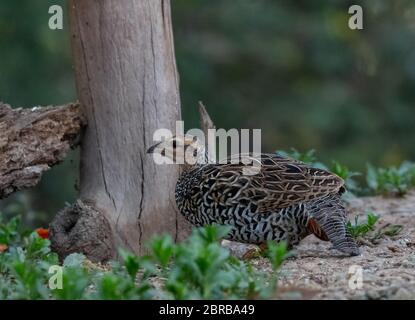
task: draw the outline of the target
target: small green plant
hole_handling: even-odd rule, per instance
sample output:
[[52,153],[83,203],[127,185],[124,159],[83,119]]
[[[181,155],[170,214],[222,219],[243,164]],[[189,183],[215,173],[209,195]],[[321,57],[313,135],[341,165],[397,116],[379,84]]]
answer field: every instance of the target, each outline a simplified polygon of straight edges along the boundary
[[331,166],[330,166],[329,170],[334,173],[338,176],[342,178],[345,182],[346,187],[350,192],[354,193],[358,193],[362,190],[361,189],[358,183],[354,178],[354,177],[362,175],[360,174],[362,173],[350,171],[349,168],[344,165],[343,165],[336,161],[333,161]]
[[405,195],[410,188],[415,186],[415,164],[410,162],[404,162],[398,167],[393,166],[388,168],[376,168],[369,164],[367,166],[367,176],[366,178],[368,186],[375,194],[381,194],[402,196]]
[[370,239],[371,243],[377,244],[382,238],[387,237],[394,237],[398,235],[403,229],[403,225],[390,224],[386,224],[378,229],[375,233]]
[[366,242],[362,239],[366,239],[373,244],[377,244],[382,238],[387,237],[393,237],[397,235],[402,231],[403,227],[402,225],[388,224],[381,226],[377,226],[380,216],[376,215],[372,213],[367,213],[367,221],[364,223],[359,223],[357,215],[353,224],[349,221],[347,225],[348,230],[353,237],[360,240],[362,242]]
[[367,215],[367,219],[366,223],[359,223],[358,218],[358,216],[355,217],[355,220],[353,225],[350,221],[347,223],[347,228],[351,235],[355,238],[361,237],[367,235],[369,232],[374,230],[375,226],[375,225],[378,221],[380,217],[379,216],[372,213],[368,213]]
[[[120,261],[112,261],[106,266],[94,265],[81,254],[76,253],[69,255],[60,265],[56,255],[50,249],[50,241],[41,238],[36,231],[22,238],[18,233],[19,219],[0,225],[4,242],[8,244],[8,249],[0,254],[0,299],[228,299],[267,298],[274,292],[276,285],[277,271],[288,254],[286,245],[270,243],[267,255],[275,272],[271,274],[259,271],[247,262],[241,261],[231,256],[228,251],[220,245],[220,239],[226,235],[229,229],[225,227],[211,226],[195,229],[187,241],[177,245],[168,234],[156,237],[148,243],[149,255],[138,257],[124,250],[120,250]],[[54,289],[49,288],[51,266],[62,268],[62,287]]]
[[21,238],[20,237],[19,228],[21,220],[19,216],[13,217],[9,222],[5,223],[3,223],[1,213],[0,214],[0,244],[7,245],[11,245],[19,242]]
[[[219,244],[219,240],[225,236],[229,230],[226,226],[209,226],[195,230],[186,242],[174,246],[171,240],[164,241],[159,238],[152,242],[153,256],[157,258],[157,262],[165,269],[163,273],[167,278],[165,296],[175,299],[225,299],[245,297],[266,297],[270,288],[274,287],[275,282],[270,275],[255,271],[248,263],[240,261],[229,255],[228,251]],[[278,258],[279,264],[275,263],[270,259],[275,271],[279,268],[287,253],[286,246],[272,244],[269,248],[270,252],[269,257]],[[164,255],[172,257],[170,264],[162,263]],[[161,247],[160,243],[168,244]],[[268,281],[270,285],[266,285]]]
[[291,148],[290,151],[278,150],[277,153],[283,156],[289,157],[303,162],[309,164],[313,164],[317,163],[317,158],[315,154],[316,153],[314,149],[312,149],[303,153],[294,148]]
[[288,250],[287,245],[284,241],[278,244],[272,241],[268,241],[267,245],[267,249],[265,253],[274,269],[277,270],[282,264],[285,260],[287,258],[291,256],[291,252]]
[[415,163],[407,161],[403,162],[399,167],[393,166],[386,168],[377,168],[370,164],[367,165],[366,181],[367,187],[362,187],[364,186],[359,184],[355,177],[362,175],[360,173],[351,171],[345,166],[334,160],[330,166],[318,161],[315,150],[310,150],[304,153],[300,152],[294,148],[289,151],[277,151],[278,154],[298,160],[317,168],[328,170],[336,174],[344,180],[347,190],[353,195],[368,195],[377,194],[397,196],[404,196],[411,188],[415,187]]

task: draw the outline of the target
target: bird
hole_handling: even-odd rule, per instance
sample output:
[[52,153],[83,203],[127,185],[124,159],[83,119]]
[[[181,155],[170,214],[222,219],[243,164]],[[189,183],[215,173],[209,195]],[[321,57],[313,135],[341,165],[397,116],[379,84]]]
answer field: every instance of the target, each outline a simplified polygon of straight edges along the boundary
[[[302,239],[312,234],[324,241],[330,241],[335,249],[349,256],[359,255],[359,248],[346,227],[347,210],[341,195],[346,191],[344,180],[335,174],[323,169],[316,168],[300,161],[283,155],[262,153],[258,154],[247,153],[238,155],[239,161],[229,161],[230,158],[235,159],[235,155],[224,161],[217,162],[212,160],[205,147],[196,136],[185,134],[173,136],[155,144],[146,151],[150,154],[156,154],[174,161],[181,159],[181,174],[176,184],[175,193],[176,204],[181,214],[195,227],[210,225],[224,225],[229,227],[229,231],[225,239],[244,243],[255,244],[265,251],[269,241],[281,242],[285,241],[289,248],[298,245]],[[260,165],[256,174],[245,174],[247,159],[256,160]]]

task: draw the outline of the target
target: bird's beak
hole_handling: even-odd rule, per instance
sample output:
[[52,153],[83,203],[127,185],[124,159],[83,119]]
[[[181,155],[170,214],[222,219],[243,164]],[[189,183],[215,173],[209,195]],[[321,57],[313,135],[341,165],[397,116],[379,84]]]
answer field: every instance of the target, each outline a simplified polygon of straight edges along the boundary
[[158,143],[150,147],[147,151],[148,154],[150,154],[154,153],[155,150],[161,143],[162,142]]

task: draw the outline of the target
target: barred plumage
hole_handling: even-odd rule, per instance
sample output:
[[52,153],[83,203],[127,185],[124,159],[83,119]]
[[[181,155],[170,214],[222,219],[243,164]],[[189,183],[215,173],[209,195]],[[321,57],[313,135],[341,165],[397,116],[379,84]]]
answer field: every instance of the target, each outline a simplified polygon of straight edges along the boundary
[[[179,209],[186,219],[196,226],[212,224],[228,225],[232,228],[227,237],[228,239],[248,243],[262,244],[269,240],[280,241],[285,240],[290,246],[298,244],[307,235],[314,234],[321,239],[331,241],[335,248],[350,255],[360,254],[358,248],[348,232],[345,225],[346,210],[340,196],[345,191],[343,179],[325,170],[314,168],[299,161],[274,154],[262,154],[256,158],[261,164],[259,172],[254,175],[243,175],[243,162],[222,164],[210,163],[200,163],[193,165],[185,165],[184,170],[176,186],[176,201]],[[168,155],[173,159],[185,155],[178,152],[181,146],[185,153],[197,156],[195,150],[205,158],[204,149],[193,137],[177,137],[153,147],[148,151]],[[243,155],[240,157],[250,157],[250,155]]]

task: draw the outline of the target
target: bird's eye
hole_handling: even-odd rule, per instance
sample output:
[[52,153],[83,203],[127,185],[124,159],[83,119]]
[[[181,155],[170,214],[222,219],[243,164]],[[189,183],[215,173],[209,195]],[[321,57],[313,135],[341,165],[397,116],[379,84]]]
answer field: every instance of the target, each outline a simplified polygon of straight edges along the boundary
[[176,148],[177,144],[176,140],[173,140],[173,148]]
[[197,152],[196,148],[193,152],[193,157],[196,157],[197,156]]

